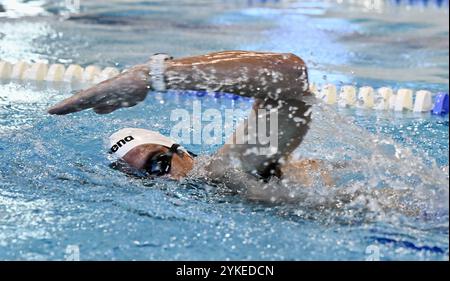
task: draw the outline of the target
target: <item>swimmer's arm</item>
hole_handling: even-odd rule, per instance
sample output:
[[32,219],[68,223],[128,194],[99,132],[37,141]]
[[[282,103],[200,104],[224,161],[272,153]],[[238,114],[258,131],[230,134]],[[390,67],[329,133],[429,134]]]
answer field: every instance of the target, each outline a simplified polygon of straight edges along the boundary
[[227,169],[237,169],[252,174],[264,177],[270,177],[271,175],[282,176],[282,171],[280,168],[287,163],[290,155],[300,144],[308,132],[311,119],[311,106],[306,102],[299,99],[278,100],[268,99],[256,99],[249,116],[246,120],[242,122],[233,134],[227,141],[215,154],[206,168],[210,172],[210,178],[221,179]]
[[207,55],[177,59],[167,62],[166,74],[167,84],[167,88],[177,90],[189,90],[215,92],[225,92],[247,97],[263,99],[269,97],[273,99],[295,99],[301,97],[308,89],[307,72],[305,64],[299,57],[292,54],[286,54],[262,52],[229,51],[207,54]]
[[[225,92],[253,98],[296,99],[306,92],[308,88],[306,66],[300,58],[292,54],[286,54],[237,51],[227,51],[198,56],[177,59],[166,61],[165,69],[166,89],[220,92]],[[109,113],[119,108],[133,106],[145,99],[150,87],[150,68],[149,64],[138,65],[115,77],[100,83],[69,98],[48,109],[49,114],[68,114],[86,109],[93,108],[96,113],[103,114]]]
[[[227,52],[215,53],[200,57],[187,58],[171,61],[167,69],[166,76],[169,89],[188,89],[232,93],[242,96],[250,97],[256,99],[250,114],[247,120],[240,125],[224,146],[217,151],[206,168],[209,173],[210,178],[231,184],[236,178],[226,176],[227,172],[236,168],[249,174],[254,174],[265,177],[271,174],[277,175],[277,170],[300,144],[308,131],[311,118],[310,105],[305,101],[309,96],[307,71],[304,62],[297,56],[290,54],[262,53],[233,51]],[[264,127],[270,130],[270,143],[261,143],[261,138],[253,136],[250,127],[260,123],[266,123]],[[276,128],[273,128],[271,110],[276,112]],[[252,136],[255,142],[239,142]]]
[[88,89],[83,90],[48,109],[48,113],[52,114],[63,115],[80,111],[91,108],[98,114],[106,114],[123,107],[131,107],[144,100],[149,90],[149,69],[147,65],[138,65],[122,73],[115,77],[100,83]]

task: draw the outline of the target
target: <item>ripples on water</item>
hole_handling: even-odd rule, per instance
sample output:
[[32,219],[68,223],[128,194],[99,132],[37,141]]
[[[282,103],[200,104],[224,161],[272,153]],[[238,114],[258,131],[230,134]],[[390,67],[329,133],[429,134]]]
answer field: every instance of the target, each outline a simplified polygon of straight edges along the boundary
[[[71,90],[67,85],[40,85],[24,83],[1,83],[0,91],[0,259],[63,259],[67,245],[79,245],[82,259],[317,259],[334,260],[367,258],[366,248],[371,245],[379,247],[383,259],[448,259],[448,117],[372,112],[355,109],[339,109],[318,104],[314,106],[312,130],[295,154],[297,158],[308,157],[347,164],[333,172],[339,177],[336,189],[331,189],[318,182],[310,189],[286,182],[281,191],[302,200],[291,204],[272,204],[252,202],[196,179],[190,179],[180,184],[171,181],[130,178],[110,168],[105,145],[107,136],[116,130],[125,127],[144,127],[168,134],[171,124],[168,113],[175,108],[191,108],[193,100],[200,99],[204,107],[250,109],[251,101],[246,99],[232,100],[228,98],[198,97],[191,93],[149,96],[144,103],[130,109],[123,109],[106,116],[99,116],[90,111],[58,117],[45,115],[46,107],[68,96]],[[436,23],[428,23],[436,40],[425,51],[415,48],[410,35],[424,27],[405,24],[401,39],[412,44],[390,45],[396,33],[372,46],[390,46],[392,52],[380,52],[373,48],[359,49],[358,39],[368,42],[377,38],[385,26],[382,14],[355,17],[359,10],[352,10],[351,20],[342,19],[344,13],[330,4],[307,4],[300,2],[291,9],[285,1],[273,6],[233,7],[221,14],[222,6],[205,6],[201,20],[193,15],[189,0],[179,10],[174,10],[165,18],[150,5],[146,12],[159,18],[144,16],[134,21],[121,12],[103,11],[92,2],[87,3],[97,12],[55,25],[52,18],[0,23],[0,57],[11,59],[46,59],[50,61],[110,64],[128,65],[140,61],[150,53],[163,50],[177,56],[221,49],[244,48],[294,52],[306,57],[312,69],[313,80],[328,74],[328,81],[343,81],[418,88],[424,85],[434,90],[448,90],[448,71],[441,57],[448,58],[448,50],[443,52],[438,34],[448,38],[448,28],[432,28]],[[419,58],[403,60],[401,82],[383,81],[383,69],[396,69],[389,63],[400,49]],[[199,153],[210,154],[218,147],[207,145],[192,145],[187,148]],[[433,66],[415,74],[408,69],[427,63]],[[287,23],[309,27],[300,36]],[[339,65],[356,66],[360,76],[350,74]],[[335,12],[335,20],[320,19],[328,8]],[[108,41],[118,28],[125,35],[114,41]],[[174,35],[168,42],[162,29]],[[373,65],[367,71],[361,71],[363,64]],[[388,187],[401,195],[382,191]],[[105,19],[126,24],[112,25]],[[387,61],[378,67],[370,63]],[[123,4],[131,11],[134,4]],[[318,49],[317,40],[324,46]]]
[[[310,157],[324,160],[329,163],[344,161],[350,165],[334,171],[340,179],[335,190],[318,183],[312,188],[303,188],[296,184],[285,184],[282,191],[301,199],[297,203],[276,205],[252,202],[238,196],[217,189],[201,180],[191,179],[181,184],[162,180],[146,180],[131,178],[109,168],[105,142],[108,135],[117,129],[128,126],[159,130],[167,134],[171,123],[168,115],[154,115],[163,108],[166,113],[175,108],[191,108],[193,100],[200,99],[190,92],[186,97],[172,92],[169,96],[150,95],[144,104],[106,116],[101,116],[88,112],[59,117],[44,115],[42,110],[63,96],[57,91],[34,91],[30,84],[25,89],[36,98],[28,100],[26,91],[19,91],[26,96],[2,96],[1,114],[11,120],[13,116],[29,116],[18,123],[4,121],[2,125],[1,162],[0,176],[2,180],[1,199],[5,208],[3,212],[2,239],[7,258],[17,257],[14,250],[26,247],[25,258],[61,258],[64,244],[78,243],[87,249],[86,258],[101,258],[104,250],[107,258],[167,258],[164,248],[176,258],[243,258],[364,259],[364,248],[373,243],[387,250],[386,258],[423,259],[438,258],[449,253],[444,235],[448,232],[448,176],[435,164],[435,160],[407,148],[383,134],[372,134],[337,114],[336,109],[321,105],[314,106],[312,127],[301,148],[296,151],[296,157]],[[201,98],[204,107],[249,109],[251,102],[246,99],[236,100],[206,96]],[[213,257],[206,253],[188,254],[189,247],[199,247],[204,241],[215,241],[221,245],[222,252]],[[284,240],[274,241],[270,238],[285,231],[296,237],[298,251],[284,250],[284,243],[292,242],[288,235]],[[187,146],[197,152],[212,153],[213,146]],[[8,84],[1,87],[13,93],[25,86]],[[402,194],[397,197],[391,193],[374,192],[382,188],[391,188]],[[185,227],[180,233],[170,229],[180,222]],[[319,252],[302,253],[309,247]],[[165,228],[161,233],[152,228]],[[343,252],[332,257],[333,251]],[[43,253],[34,253],[40,248]]]

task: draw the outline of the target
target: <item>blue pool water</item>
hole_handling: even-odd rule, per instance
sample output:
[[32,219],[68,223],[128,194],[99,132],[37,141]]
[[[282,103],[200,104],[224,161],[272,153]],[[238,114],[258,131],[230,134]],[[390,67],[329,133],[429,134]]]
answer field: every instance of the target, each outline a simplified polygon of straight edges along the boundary
[[[270,205],[248,201],[244,198],[221,191],[199,180],[191,179],[181,183],[169,181],[131,178],[110,168],[106,146],[107,136],[122,127],[141,127],[170,133],[170,111],[179,108],[191,109],[194,101],[201,101],[204,108],[249,110],[252,100],[208,95],[199,97],[192,93],[150,94],[142,104],[103,116],[89,111],[58,117],[46,115],[45,108],[72,94],[69,86],[3,81],[0,86],[0,260],[63,260],[75,246],[82,260],[217,260],[369,260],[375,248],[381,260],[449,260],[448,116],[432,116],[428,114],[381,112],[314,105],[312,130],[295,154],[299,157],[309,156],[332,161],[346,158],[353,164],[346,170],[337,171],[344,180],[338,183],[339,190],[348,195],[357,190],[361,196],[351,202],[337,199],[340,195],[321,186],[306,190],[290,186],[304,200],[297,204]],[[6,12],[0,12],[0,58],[11,61],[44,59],[50,62],[127,66],[141,62],[157,51],[182,56],[229,49],[260,50],[297,53],[309,64],[311,80],[317,83],[348,83],[359,85],[402,87],[449,92],[448,2],[424,5],[419,1],[411,1],[412,5],[390,1],[378,1],[376,6],[369,7],[349,1],[250,1],[185,1],[82,1],[81,10],[71,13],[58,1],[29,2],[34,8],[13,12],[6,2],[0,1]],[[395,208],[383,208],[390,196],[370,192],[380,186],[411,190]],[[186,146],[199,154],[211,154],[218,147],[204,144]]]

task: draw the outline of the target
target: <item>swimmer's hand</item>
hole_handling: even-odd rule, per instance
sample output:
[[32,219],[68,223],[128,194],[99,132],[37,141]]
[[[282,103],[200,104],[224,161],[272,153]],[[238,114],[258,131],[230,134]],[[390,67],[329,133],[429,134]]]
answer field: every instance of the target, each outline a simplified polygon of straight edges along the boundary
[[113,78],[102,82],[86,90],[84,90],[62,101],[48,109],[48,113],[53,114],[62,115],[80,111],[86,109],[93,108],[96,113],[101,114],[107,114],[119,108],[126,107],[131,107],[144,100],[149,90],[149,79],[150,81],[149,69],[147,65],[137,65]]

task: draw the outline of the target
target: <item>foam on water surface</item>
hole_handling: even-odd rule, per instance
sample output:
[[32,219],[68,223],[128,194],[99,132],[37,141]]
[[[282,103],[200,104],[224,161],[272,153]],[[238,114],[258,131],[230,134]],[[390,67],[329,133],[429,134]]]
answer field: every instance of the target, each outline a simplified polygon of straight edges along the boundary
[[[169,111],[178,108],[192,108],[193,100],[201,101],[204,108],[224,109],[229,108],[249,109],[252,101],[186,93],[171,93],[166,96],[151,94],[144,103],[103,116],[89,111],[58,117],[46,115],[45,108],[72,94],[67,85],[4,81],[0,86],[0,259],[64,259],[67,248],[79,247],[81,259],[123,260],[128,259],[209,259],[363,260],[368,258],[367,249],[378,247],[382,260],[448,260],[448,116],[432,116],[423,113],[366,110],[358,107],[334,107],[321,104],[314,105],[312,128],[304,143],[295,153],[296,158],[311,157],[321,159],[330,165],[338,164],[334,170],[339,179],[336,188],[330,189],[317,180],[310,189],[286,181],[263,195],[281,194],[299,199],[288,204],[273,204],[250,201],[197,178],[178,183],[172,181],[131,178],[109,167],[106,140],[110,133],[124,127],[142,127],[168,134],[171,124]],[[228,49],[237,49],[292,52],[301,56],[308,64],[312,81],[322,84],[365,86],[429,90],[433,93],[448,92],[448,8],[395,6],[388,3],[376,12],[346,0],[341,4],[331,1],[271,1],[250,6],[241,3],[184,1],[109,2],[111,9],[95,1],[82,1],[85,9],[69,16],[65,8],[50,5],[47,11],[14,14],[16,18],[0,17],[0,58],[15,63],[24,59],[29,64],[41,61],[64,64],[98,65],[100,69],[111,66],[123,69],[146,60],[152,53],[165,52],[175,56],[183,56]],[[207,155],[213,153],[218,145],[186,145],[196,153]],[[376,191],[384,188],[398,191],[400,195]]]

